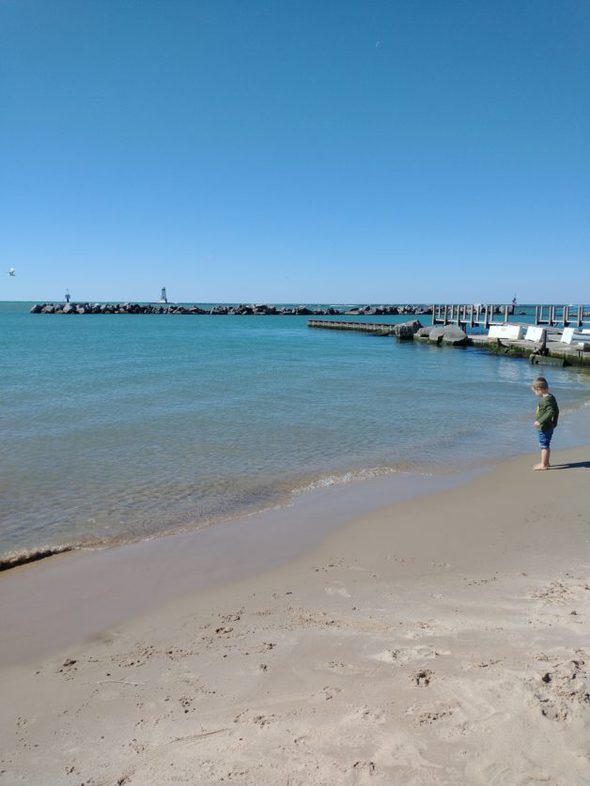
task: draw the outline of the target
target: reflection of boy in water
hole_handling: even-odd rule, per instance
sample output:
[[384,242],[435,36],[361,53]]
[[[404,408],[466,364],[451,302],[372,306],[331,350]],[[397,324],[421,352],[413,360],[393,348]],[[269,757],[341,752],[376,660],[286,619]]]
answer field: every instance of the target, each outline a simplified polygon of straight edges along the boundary
[[557,425],[559,414],[559,410],[556,399],[549,391],[549,387],[547,381],[544,377],[539,377],[532,383],[532,390],[540,399],[536,411],[536,419],[534,424],[538,431],[539,446],[541,449],[541,461],[532,468],[535,470],[547,470],[550,466],[550,444],[554,429]]

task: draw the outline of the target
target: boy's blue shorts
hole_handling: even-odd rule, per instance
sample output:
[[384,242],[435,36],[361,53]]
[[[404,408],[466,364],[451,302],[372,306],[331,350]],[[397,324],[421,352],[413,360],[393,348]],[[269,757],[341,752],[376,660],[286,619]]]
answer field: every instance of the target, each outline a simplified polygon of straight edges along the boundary
[[538,433],[539,447],[542,449],[549,449],[554,429],[550,428],[545,430],[539,430]]

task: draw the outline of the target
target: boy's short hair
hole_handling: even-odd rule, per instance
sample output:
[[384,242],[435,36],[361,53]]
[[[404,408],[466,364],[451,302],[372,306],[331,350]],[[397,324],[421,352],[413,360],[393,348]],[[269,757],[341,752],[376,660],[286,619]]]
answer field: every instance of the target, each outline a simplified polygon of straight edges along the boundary
[[542,377],[537,377],[534,381],[532,385],[533,388],[539,390],[548,390],[549,386],[546,378]]

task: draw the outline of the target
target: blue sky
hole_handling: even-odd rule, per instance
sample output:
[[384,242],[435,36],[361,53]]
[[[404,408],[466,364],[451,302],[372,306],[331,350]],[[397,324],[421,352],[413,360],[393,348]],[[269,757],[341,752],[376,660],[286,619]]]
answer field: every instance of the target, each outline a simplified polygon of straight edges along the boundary
[[[590,302],[590,3],[586,0],[55,0],[0,0],[0,300],[59,299],[67,287],[75,300],[154,300],[164,284],[172,300],[199,302],[507,302],[516,293],[520,302]],[[13,265],[18,273],[13,279],[2,272]]]

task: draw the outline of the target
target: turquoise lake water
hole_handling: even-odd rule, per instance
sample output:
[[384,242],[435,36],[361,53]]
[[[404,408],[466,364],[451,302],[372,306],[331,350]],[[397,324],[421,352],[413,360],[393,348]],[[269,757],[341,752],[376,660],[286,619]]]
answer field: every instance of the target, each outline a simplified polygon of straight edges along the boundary
[[[493,356],[474,349],[446,349],[371,335],[309,329],[306,316],[167,316],[111,315],[70,317],[29,314],[30,303],[0,303],[0,556],[50,546],[124,542],[191,528],[287,502],[295,491],[393,472],[439,473],[537,449],[532,421],[536,402],[528,387],[539,371],[526,361]],[[554,447],[586,443],[590,434],[590,375],[571,369],[545,368],[563,412]],[[401,322],[409,317],[375,317],[374,322]]]

